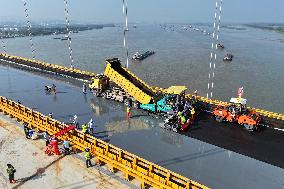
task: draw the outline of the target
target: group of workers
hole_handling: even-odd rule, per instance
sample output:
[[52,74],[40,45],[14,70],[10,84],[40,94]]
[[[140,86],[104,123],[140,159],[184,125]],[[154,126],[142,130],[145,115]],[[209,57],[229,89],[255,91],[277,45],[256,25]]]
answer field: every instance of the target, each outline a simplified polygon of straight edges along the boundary
[[30,129],[28,128],[28,124],[26,123],[24,123],[24,129],[25,135],[27,139],[33,139],[34,140],[38,138],[38,136],[34,129]]
[[[57,137],[53,136],[51,138],[46,130],[43,134],[45,141],[46,149],[49,149],[53,154],[60,155],[60,153],[58,145],[58,141]],[[82,132],[85,134],[89,133],[90,134],[94,134],[95,126],[93,119],[89,119],[91,120],[86,124],[82,124]],[[34,139],[38,138],[38,136],[34,129],[29,128],[27,123],[24,123],[24,129],[25,137],[28,139]],[[9,163],[6,170],[9,178],[9,182],[12,183],[16,183],[16,179],[15,181],[14,176],[16,169]],[[85,148],[85,155],[84,155],[86,162],[86,166],[87,168],[92,166],[91,160],[92,156],[89,148]],[[70,141],[66,137],[63,141],[62,146],[64,150],[64,155],[69,155],[70,153]],[[46,91],[50,92],[54,92],[55,95],[56,93],[56,87],[53,83],[51,87],[47,86],[45,86]],[[79,129],[78,116],[74,114],[72,123],[76,126],[77,129]],[[87,91],[87,87],[85,82],[83,85],[83,92],[85,95]],[[53,119],[53,113],[49,113],[49,117]],[[130,109],[129,111],[129,117],[130,115]],[[20,104],[20,101],[17,102]]]
[[166,124],[171,126],[171,128],[180,129],[189,125],[192,120],[194,120],[196,112],[196,107],[198,106],[197,102],[196,95],[193,95],[191,99],[183,99],[179,96],[177,95],[172,97],[171,102],[173,105],[174,114],[167,119],[165,120]]
[[53,83],[51,87],[47,85],[46,84],[45,89],[46,91],[51,93],[52,91],[55,95],[56,93],[56,85],[54,84]]
[[[95,129],[96,125],[95,125],[93,120],[92,117],[88,123],[84,124],[80,127],[82,127],[82,132],[85,134],[94,134]],[[76,115],[73,116],[72,124],[76,126],[76,129],[79,129],[78,116]]]

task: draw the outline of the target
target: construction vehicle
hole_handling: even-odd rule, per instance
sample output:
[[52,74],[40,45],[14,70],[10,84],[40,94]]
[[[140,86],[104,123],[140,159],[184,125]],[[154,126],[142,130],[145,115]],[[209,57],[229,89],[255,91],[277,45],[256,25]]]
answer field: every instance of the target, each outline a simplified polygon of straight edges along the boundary
[[245,126],[243,127],[249,131],[254,131],[258,129],[261,118],[259,114],[254,111],[250,110],[246,108],[246,99],[242,98],[231,98],[230,103],[229,105],[223,106],[220,105],[215,108],[213,112],[214,118],[215,116],[216,121],[221,122],[225,121],[232,122],[236,122],[240,125]]
[[[161,127],[172,130],[176,132],[185,132],[194,121],[197,114],[195,111],[199,112],[198,102],[197,104],[195,100],[185,101],[185,91],[188,89],[184,86],[172,86],[166,89],[160,89],[160,91],[155,91],[149,86],[120,64],[120,61],[116,58],[106,60],[106,67],[104,73],[94,77],[92,82],[89,86],[90,90],[93,91],[94,95],[99,97],[100,96],[107,99],[111,99],[123,102],[127,106],[131,106],[135,108],[139,108],[158,115],[165,117],[165,123],[161,125]],[[181,115],[177,115],[181,111],[186,120],[181,119]]]
[[172,113],[172,111],[173,111],[177,101],[180,101],[180,99],[184,99],[185,97],[185,91],[188,89],[184,86],[172,86],[167,89],[163,90],[164,96],[159,100],[156,103],[140,104],[140,108],[148,111],[151,112],[157,113],[161,115],[165,115],[165,113]]
[[173,110],[173,98],[179,96],[179,98],[184,98],[185,92],[187,88],[184,86],[173,86],[165,90],[163,94],[162,93],[158,93],[128,70],[122,66],[118,58],[116,58],[106,60],[106,66],[104,74],[100,74],[94,77],[89,85],[90,90],[93,91],[94,95],[103,97],[103,98],[116,100],[120,102],[124,102],[125,106],[131,106],[135,108],[140,108],[151,112],[163,114]]
[[[189,126],[191,126],[197,116],[200,112],[200,109],[198,101],[197,102],[195,96],[193,96],[193,98],[189,100],[190,99],[185,100],[182,102],[179,103],[183,106],[178,107],[176,105],[174,113],[169,116],[165,119],[163,124],[161,126],[162,128],[174,131],[175,132],[185,132],[188,130]],[[181,109],[180,107],[181,107],[183,108]]]
[[91,84],[89,84],[89,88],[93,93],[95,96],[104,98],[105,99],[110,99],[124,103],[127,106],[133,105],[134,106],[138,106],[136,101],[122,89],[114,83],[109,81],[109,78],[102,74],[101,74],[94,77]]

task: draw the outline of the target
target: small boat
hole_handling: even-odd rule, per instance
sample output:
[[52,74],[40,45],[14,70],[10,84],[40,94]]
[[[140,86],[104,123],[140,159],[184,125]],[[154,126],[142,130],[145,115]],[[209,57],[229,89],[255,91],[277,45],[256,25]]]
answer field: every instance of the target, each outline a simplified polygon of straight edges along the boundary
[[52,39],[61,39],[61,37],[55,37]]
[[143,60],[152,55],[156,53],[153,51],[147,51],[141,54],[138,52],[135,53],[132,58],[134,60]]
[[224,49],[224,45],[219,43],[218,42],[217,47],[220,49]]
[[67,40],[72,38],[68,36],[63,36],[65,37],[61,37],[61,40]]
[[233,55],[231,54],[226,54],[224,58],[223,57],[223,61],[232,61],[233,57]]
[[137,28],[137,25],[133,25],[133,28]]

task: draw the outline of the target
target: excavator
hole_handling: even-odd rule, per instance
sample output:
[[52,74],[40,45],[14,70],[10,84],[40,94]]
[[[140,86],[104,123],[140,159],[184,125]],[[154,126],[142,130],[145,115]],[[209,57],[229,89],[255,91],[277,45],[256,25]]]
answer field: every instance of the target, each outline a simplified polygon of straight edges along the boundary
[[226,121],[231,122],[235,122],[242,126],[247,130],[250,131],[254,131],[258,130],[260,121],[261,121],[261,116],[253,110],[249,110],[246,106],[246,99],[240,97],[238,98],[231,98],[230,102],[231,103],[225,106],[220,105],[215,108],[213,112],[213,114],[217,122],[221,122]]

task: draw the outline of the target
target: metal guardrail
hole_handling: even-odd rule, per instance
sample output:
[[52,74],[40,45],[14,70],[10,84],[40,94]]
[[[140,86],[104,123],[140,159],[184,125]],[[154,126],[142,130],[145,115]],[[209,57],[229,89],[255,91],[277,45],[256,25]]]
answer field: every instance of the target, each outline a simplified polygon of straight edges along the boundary
[[[166,169],[139,157],[96,138],[90,135],[81,132],[77,130],[74,130],[62,136],[57,137],[61,140],[67,137],[73,147],[82,151],[83,151],[88,147],[98,164],[104,163],[108,165],[110,171],[120,170],[124,173],[125,179],[129,181],[132,176],[141,182],[141,188],[145,188],[147,186],[151,186],[156,188],[171,189],[169,188],[179,189],[183,188],[190,189],[207,189],[209,188],[180,175]],[[40,113],[15,102],[0,96],[0,111],[9,116],[23,122],[27,123],[29,128],[33,128],[38,131],[47,131],[52,135],[65,128],[68,126],[54,119],[52,119]]]
[[[66,67],[53,64],[46,63],[41,61],[37,61],[30,59],[22,58],[22,57],[7,55],[9,54],[0,53],[0,59],[12,62],[23,65],[45,70],[51,72],[71,77],[79,79],[89,79],[89,80],[96,75],[95,73],[84,71],[82,71],[78,69],[66,68]],[[257,112],[261,115],[266,117],[284,121],[284,114],[277,113],[264,110],[250,107],[247,108],[249,108],[256,111]],[[225,105],[229,103],[227,102],[223,102],[218,100],[214,100],[199,96],[197,98],[202,101],[209,104],[220,105]],[[162,91],[165,89],[157,87],[153,87],[151,88],[155,91]],[[192,94],[188,94],[186,96],[191,98]]]

